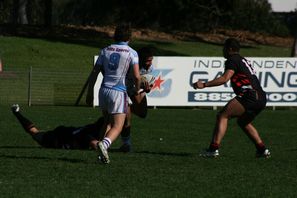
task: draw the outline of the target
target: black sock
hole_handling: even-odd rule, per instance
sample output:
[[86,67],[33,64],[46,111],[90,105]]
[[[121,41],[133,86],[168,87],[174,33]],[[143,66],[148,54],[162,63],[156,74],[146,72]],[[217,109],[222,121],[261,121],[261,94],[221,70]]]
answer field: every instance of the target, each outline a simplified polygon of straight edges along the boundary
[[34,125],[31,121],[26,118],[19,112],[13,112],[13,113],[19,121],[22,126],[23,127],[25,131],[30,132],[30,130],[33,126],[34,128]]
[[128,127],[124,127],[121,132],[121,137],[129,137],[131,132],[129,131],[131,131],[131,127],[129,125]]
[[131,128],[129,125],[128,127],[124,127],[121,132],[121,138],[123,143],[126,144],[131,144],[130,139]]
[[36,142],[42,146],[43,146],[47,147],[43,144],[43,138],[46,133],[44,132],[39,132],[34,134],[33,133],[32,137]]
[[266,147],[264,143],[262,142],[258,144],[255,144],[256,148],[258,153],[264,153],[264,152],[266,149]]

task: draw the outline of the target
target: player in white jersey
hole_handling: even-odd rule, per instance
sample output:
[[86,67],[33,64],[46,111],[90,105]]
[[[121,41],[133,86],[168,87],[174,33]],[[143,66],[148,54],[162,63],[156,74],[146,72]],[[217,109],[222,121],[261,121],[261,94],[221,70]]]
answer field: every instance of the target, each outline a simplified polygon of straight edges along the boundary
[[[90,77],[89,92],[92,92],[96,79],[100,71],[103,73],[103,80],[99,92],[99,105],[102,111],[104,118],[104,125],[102,129],[102,141],[98,142],[99,159],[104,163],[109,163],[109,158],[107,150],[119,135],[124,125],[126,115],[128,106],[128,99],[125,82],[127,72],[131,69],[133,74],[136,90],[140,90],[140,84],[139,61],[137,52],[127,45],[131,37],[131,30],[129,25],[121,25],[116,27],[114,37],[115,43],[103,49],[100,54],[95,65],[94,70]],[[87,103],[90,103],[92,93],[88,93]]]
[[[144,81],[140,88],[144,91],[139,94],[135,94],[137,93],[135,89],[135,84],[134,84],[131,72],[130,72],[127,77],[127,87],[128,95],[131,101],[129,104],[129,106],[125,122],[125,124],[121,133],[122,145],[120,148],[120,151],[125,152],[130,152],[131,150],[131,136],[130,138],[131,130],[131,123],[132,113],[140,117],[141,118],[145,118],[147,115],[147,104],[146,93],[149,93],[152,87],[148,84],[149,83]],[[139,64],[140,68],[139,69],[141,76],[148,74],[152,74],[153,68],[152,62],[153,60],[153,53],[151,48],[147,47],[143,47],[137,51],[139,56]]]

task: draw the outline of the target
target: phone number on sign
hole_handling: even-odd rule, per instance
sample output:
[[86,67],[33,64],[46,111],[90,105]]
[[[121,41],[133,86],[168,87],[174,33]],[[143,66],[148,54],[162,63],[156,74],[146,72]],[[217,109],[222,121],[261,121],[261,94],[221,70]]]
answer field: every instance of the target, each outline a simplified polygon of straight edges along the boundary
[[[191,102],[226,102],[230,100],[236,96],[233,92],[188,92],[188,101]],[[297,102],[297,92],[267,92],[267,102]]]

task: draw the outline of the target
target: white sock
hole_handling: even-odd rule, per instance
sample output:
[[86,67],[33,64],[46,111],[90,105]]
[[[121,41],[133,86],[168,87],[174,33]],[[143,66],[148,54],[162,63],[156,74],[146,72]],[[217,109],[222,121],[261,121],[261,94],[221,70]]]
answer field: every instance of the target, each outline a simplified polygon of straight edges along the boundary
[[112,142],[111,141],[109,138],[105,137],[102,141],[103,144],[105,149],[108,149],[110,146]]

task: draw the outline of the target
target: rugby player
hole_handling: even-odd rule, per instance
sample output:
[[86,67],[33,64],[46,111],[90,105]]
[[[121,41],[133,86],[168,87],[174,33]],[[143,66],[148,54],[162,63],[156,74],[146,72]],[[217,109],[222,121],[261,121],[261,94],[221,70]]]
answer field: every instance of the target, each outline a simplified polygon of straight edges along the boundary
[[[129,72],[127,76],[126,81],[128,95],[131,101],[129,103],[128,109],[124,126],[122,131],[121,134],[122,145],[119,150],[123,152],[130,152],[131,150],[131,136],[130,138],[131,130],[131,123],[132,113],[140,117],[141,118],[145,118],[147,115],[147,102],[146,93],[150,93],[152,86],[147,81],[143,81],[143,83],[141,87],[143,90],[142,92],[138,94],[135,88],[135,86],[131,72]],[[152,74],[153,69],[154,69],[152,64],[153,58],[153,53],[151,48],[147,47],[143,47],[137,51],[139,58],[139,65],[140,75],[142,76],[148,74]]]
[[194,89],[202,89],[208,87],[219,86],[231,80],[231,85],[236,96],[235,98],[231,99],[217,115],[216,123],[210,145],[206,152],[201,154],[203,157],[215,157],[219,156],[219,147],[227,129],[228,120],[234,117],[237,117],[237,122],[240,127],[252,141],[255,145],[256,149],[256,156],[266,158],[270,157],[270,152],[266,147],[259,135],[257,130],[252,124],[252,122],[255,118],[266,106],[266,94],[263,90],[253,68],[247,60],[239,54],[240,48],[239,42],[235,38],[230,38],[225,41],[223,49],[223,54],[226,59],[225,68],[223,75],[213,80],[206,82],[199,80],[193,84]]
[[125,24],[116,27],[114,35],[115,43],[108,46],[101,50],[101,52],[95,64],[94,69],[91,75],[87,97],[87,103],[90,104],[93,98],[93,89],[99,72],[102,72],[103,78],[99,92],[99,105],[102,111],[104,118],[104,124],[102,128],[102,140],[98,144],[99,157],[103,163],[107,164],[110,161],[107,150],[116,139],[120,133],[124,125],[125,120],[128,107],[128,98],[125,83],[127,73],[129,69],[132,69],[133,76],[137,93],[139,93],[140,88],[140,84],[139,61],[137,52],[135,50],[128,46],[131,35],[131,29],[129,25]]
[[59,126],[52,130],[46,131],[42,131],[37,128],[34,123],[27,118],[21,114],[19,104],[15,104],[10,108],[26,132],[31,135],[34,140],[41,146],[46,148],[67,149],[97,149],[97,145],[99,137],[99,133],[104,121],[103,117],[99,118],[96,122],[81,127],[65,126]]

